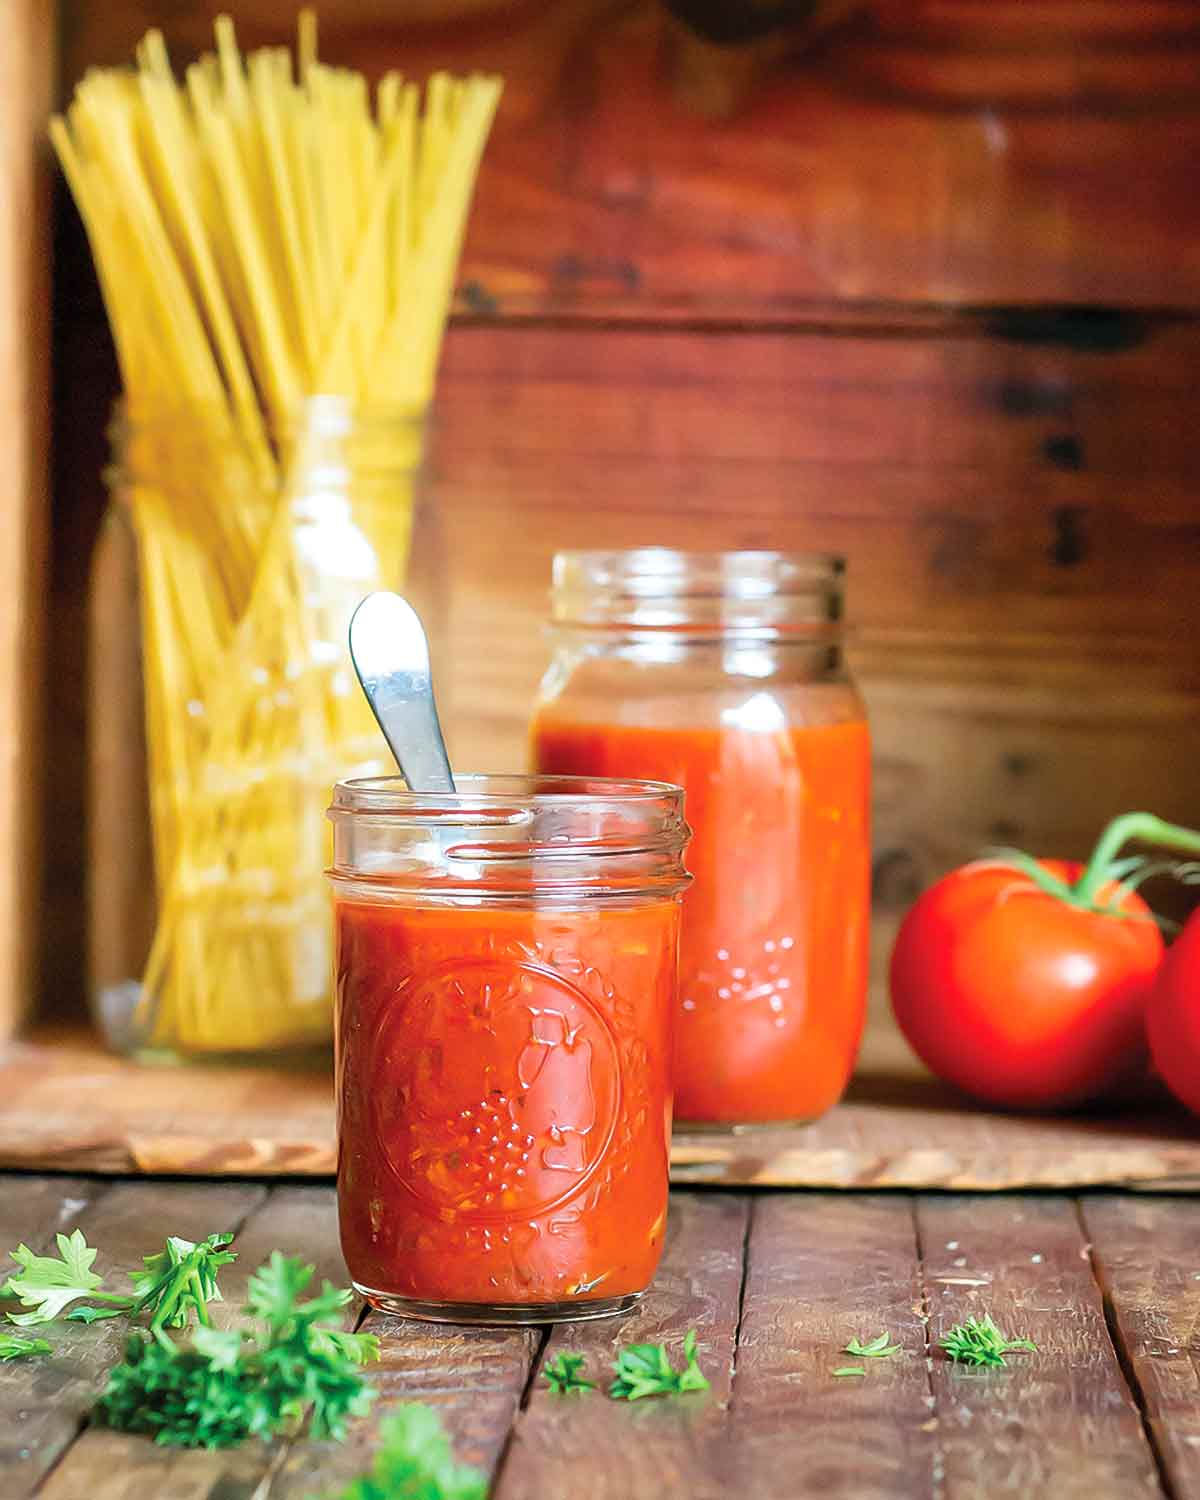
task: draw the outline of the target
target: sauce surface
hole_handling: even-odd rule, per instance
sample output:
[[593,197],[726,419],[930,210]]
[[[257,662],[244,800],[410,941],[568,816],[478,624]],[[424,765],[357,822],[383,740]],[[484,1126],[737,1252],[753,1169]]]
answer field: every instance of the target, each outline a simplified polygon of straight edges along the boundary
[[644,1290],[658,1266],[665,1228],[671,1103],[670,1088],[678,902],[573,910],[455,907],[337,899],[338,1202],[343,1251],[354,1282],[364,1291],[424,1301],[508,1305],[606,1299]]
[[685,860],[695,880],[683,901],[674,1109],[678,1120],[713,1123],[806,1120],[820,1115],[840,1098],[854,1065],[865,1014],[869,909],[869,732],[864,720],[765,731],[732,725],[686,729],[591,723],[555,718],[551,709],[535,722],[532,742],[538,771],[650,777],[681,784],[686,790],[685,814],[694,834]]

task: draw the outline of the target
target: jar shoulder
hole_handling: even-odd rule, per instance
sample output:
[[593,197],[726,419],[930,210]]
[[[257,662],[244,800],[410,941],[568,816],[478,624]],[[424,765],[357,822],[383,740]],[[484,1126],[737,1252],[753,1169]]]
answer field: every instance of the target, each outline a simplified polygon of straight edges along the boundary
[[862,697],[839,655],[818,663],[788,649],[764,648],[754,652],[687,652],[662,660],[623,654],[558,651],[543,678],[535,711],[538,720],[602,723],[652,724],[657,727],[735,725],[742,720],[764,723],[770,717],[774,727],[799,727],[862,721],[867,717]]

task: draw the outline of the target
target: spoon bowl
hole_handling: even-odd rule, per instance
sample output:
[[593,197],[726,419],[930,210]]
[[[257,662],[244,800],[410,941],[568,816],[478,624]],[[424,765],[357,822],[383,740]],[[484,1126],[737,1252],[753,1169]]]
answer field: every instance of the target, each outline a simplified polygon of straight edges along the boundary
[[379,591],[366,596],[354,611],[349,628],[350,653],[360,685],[401,772],[411,791],[456,791],[434,697],[428,641],[419,617],[408,601],[393,592]]

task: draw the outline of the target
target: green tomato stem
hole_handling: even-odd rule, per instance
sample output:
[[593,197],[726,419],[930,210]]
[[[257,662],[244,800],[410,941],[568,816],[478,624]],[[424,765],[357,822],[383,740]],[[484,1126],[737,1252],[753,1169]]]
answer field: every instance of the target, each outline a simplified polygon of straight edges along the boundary
[[1080,905],[1092,905],[1099,889],[1105,882],[1114,878],[1113,866],[1120,849],[1131,840],[1194,853],[1200,852],[1200,832],[1169,823],[1150,813],[1136,812],[1117,816],[1103,831],[1088,862],[1073,889],[1073,897]]

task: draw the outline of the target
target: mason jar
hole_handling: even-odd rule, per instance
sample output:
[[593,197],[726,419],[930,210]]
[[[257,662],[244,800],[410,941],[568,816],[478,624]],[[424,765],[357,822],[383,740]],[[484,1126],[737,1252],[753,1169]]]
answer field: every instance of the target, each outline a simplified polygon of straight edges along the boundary
[[863,704],[846,670],[843,652],[843,560],[831,556],[752,551],[708,554],[649,547],[625,552],[562,552],[554,561],[552,604],[553,659],[543,681],[532,725],[531,759],[539,772],[651,777],[685,787],[687,818],[694,832],[687,863],[695,881],[685,900],[682,924],[675,1087],[677,1120],[713,1126],[812,1120],[839,1100],[851,1075],[864,1024],[868,957],[870,744]]
[[355,1287],[372,1305],[415,1317],[482,1323],[521,1323],[593,1318],[628,1310],[650,1284],[662,1253],[667,1207],[679,898],[687,880],[681,857],[687,834],[679,788],[643,781],[527,776],[458,776],[456,793],[412,793],[398,777],[339,782],[332,804],[337,993],[338,1209],[343,1254]]
[[118,1050],[179,1058],[293,1052],[332,1044],[331,924],[324,875],[329,856],[328,789],[340,776],[387,771],[391,758],[354,678],[345,643],[349,618],[366,592],[405,586],[441,572],[420,562],[437,546],[419,483],[425,428],[423,412],[355,406],[338,396],[306,400],[283,429],[255,436],[222,408],[118,409],[110,430],[114,458],[107,476],[113,497],[93,564],[89,681],[89,980],[94,1015],[105,1041]]

